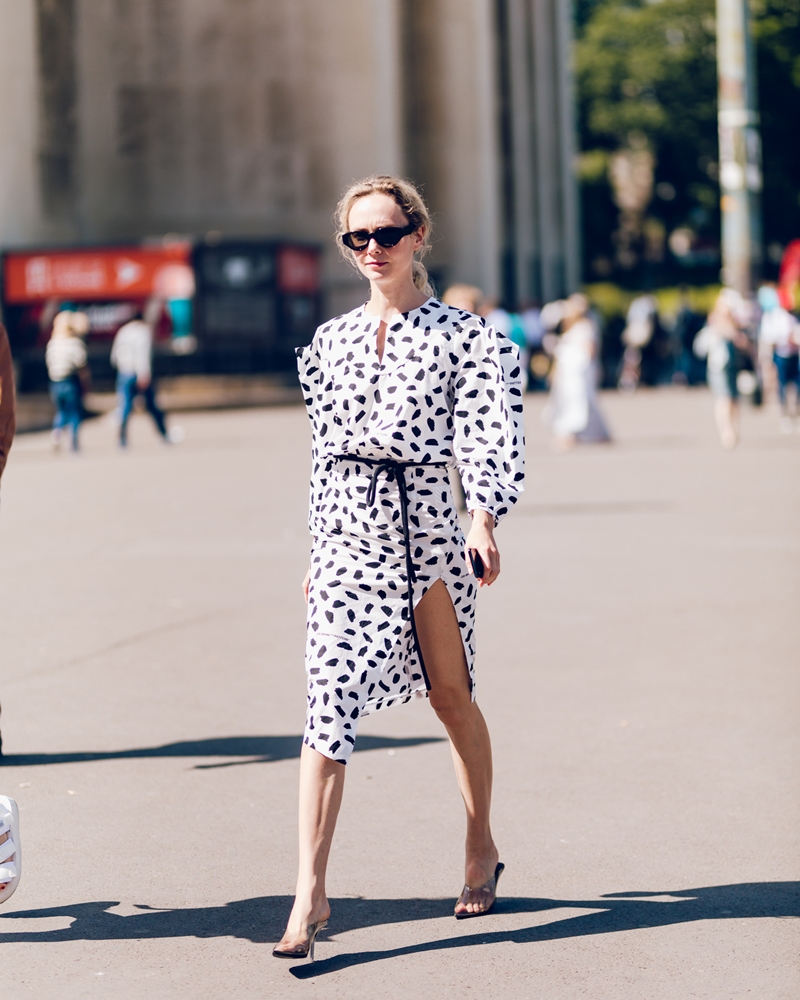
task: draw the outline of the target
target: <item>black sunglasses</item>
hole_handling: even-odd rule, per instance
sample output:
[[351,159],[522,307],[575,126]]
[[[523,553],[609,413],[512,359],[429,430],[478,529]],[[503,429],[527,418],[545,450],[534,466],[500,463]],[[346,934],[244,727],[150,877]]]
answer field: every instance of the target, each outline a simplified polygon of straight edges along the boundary
[[380,247],[389,248],[396,246],[402,238],[414,232],[418,227],[411,223],[404,227],[382,227],[373,232],[362,230],[348,232],[341,235],[341,239],[344,245],[354,251],[362,251],[366,249],[373,238]]

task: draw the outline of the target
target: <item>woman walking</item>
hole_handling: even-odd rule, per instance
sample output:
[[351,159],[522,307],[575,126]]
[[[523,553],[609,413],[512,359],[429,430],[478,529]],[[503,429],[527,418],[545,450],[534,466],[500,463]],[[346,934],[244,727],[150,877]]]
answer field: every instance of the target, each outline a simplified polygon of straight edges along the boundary
[[736,349],[749,350],[750,344],[739,323],[737,307],[741,308],[741,300],[738,293],[730,289],[722,289],[705,325],[695,337],[693,348],[695,355],[707,358],[707,381],[714,397],[714,411],[717,428],[722,446],[727,451],[736,447],[739,437],[739,395],[737,383],[737,360]]
[[[491,586],[501,570],[493,529],[521,493],[523,476],[522,394],[517,348],[475,315],[441,303],[434,297],[419,257],[428,251],[431,227],[427,208],[411,183],[379,175],[351,186],[338,205],[339,238],[344,254],[371,283],[369,302],[319,328],[311,345],[298,351],[300,377],[313,427],[310,526],[313,538],[310,568],[303,585],[308,605],[307,647],[308,705],[300,769],[300,851],[296,897],[284,936],[273,952],[277,957],[313,957],[314,939],[331,914],[325,890],[326,868],[344,784],[345,770],[361,716],[426,695],[449,734],[457,777],[467,811],[465,886],[454,911],[457,918],[480,916],[491,910],[502,865],[490,829],[492,763],[489,733],[475,699],[474,632],[476,586]],[[464,541],[449,485],[448,466],[460,469],[473,525]]]
[[71,447],[74,452],[79,451],[79,431],[82,420],[82,390],[88,381],[87,352],[82,339],[89,329],[89,322],[87,314],[64,309],[55,316],[51,337],[46,348],[45,356],[50,385],[50,394],[56,408],[52,431],[53,447],[60,448],[64,427],[69,427],[71,432]]
[[552,349],[555,359],[555,366],[549,399],[542,417],[553,431],[555,451],[566,451],[577,443],[597,443],[611,441],[611,436],[598,406],[597,389],[600,378],[598,358],[600,337],[596,324],[590,316],[590,304],[585,296],[579,293],[571,296],[565,301],[546,307],[550,314],[561,326],[561,334]]

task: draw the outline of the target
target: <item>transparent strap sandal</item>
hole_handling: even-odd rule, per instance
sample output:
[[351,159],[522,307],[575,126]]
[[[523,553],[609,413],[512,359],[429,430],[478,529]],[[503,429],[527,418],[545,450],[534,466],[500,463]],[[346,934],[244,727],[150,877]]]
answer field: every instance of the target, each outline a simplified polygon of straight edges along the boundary
[[274,957],[286,959],[306,959],[310,962],[314,962],[314,954],[316,939],[319,933],[327,927],[328,920],[324,919],[308,925],[307,939],[295,945],[288,947],[275,946],[272,953]]
[[[496,900],[498,881],[505,867],[503,863],[498,863],[493,876],[480,887],[470,887],[466,883],[456,904],[455,917],[460,920],[487,915],[494,907]],[[459,910],[458,907],[465,907],[470,903],[474,904],[478,903],[482,904],[482,909],[475,911],[469,911],[465,909]]]
[[0,795],[0,904],[9,899],[16,889],[20,879],[21,871],[21,855],[19,831],[19,814],[16,802],[9,797]]

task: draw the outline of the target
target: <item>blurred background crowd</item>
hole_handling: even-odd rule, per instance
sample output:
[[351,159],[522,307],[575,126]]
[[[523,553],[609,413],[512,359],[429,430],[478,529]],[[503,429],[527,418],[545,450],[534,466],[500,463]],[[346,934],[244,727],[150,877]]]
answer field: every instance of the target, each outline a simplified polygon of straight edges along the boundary
[[[800,89],[800,0],[542,0],[254,0],[241,4],[170,0],[0,0],[0,116],[5,140],[0,156],[0,228],[3,321],[9,331],[24,428],[26,401],[51,395],[57,434],[82,412],[86,387],[117,391],[116,415],[121,426],[139,396],[168,440],[154,388],[157,374],[180,384],[232,375],[289,383],[294,377],[294,348],[309,340],[317,323],[357,305],[366,291],[332,246],[331,210],[341,189],[354,178],[376,172],[405,174],[422,187],[436,224],[430,269],[439,294],[483,314],[521,347],[530,391],[553,391],[546,414],[558,446],[611,438],[597,403],[597,389],[710,385],[723,447],[736,444],[739,398],[780,408],[780,427],[790,433],[796,408],[800,266],[800,164],[796,139]],[[145,322],[139,374],[121,371],[111,350],[121,329]],[[84,350],[63,347],[70,337],[80,338]]]

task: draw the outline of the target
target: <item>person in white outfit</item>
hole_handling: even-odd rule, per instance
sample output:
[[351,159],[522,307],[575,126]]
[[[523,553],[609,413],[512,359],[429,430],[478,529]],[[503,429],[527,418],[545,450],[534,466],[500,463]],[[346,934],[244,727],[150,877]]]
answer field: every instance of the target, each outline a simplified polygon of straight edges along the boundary
[[[348,260],[370,281],[370,299],[364,305],[319,327],[310,345],[298,350],[300,381],[312,426],[312,467],[309,524],[313,538],[309,570],[303,585],[308,604],[306,660],[308,682],[306,723],[300,762],[300,849],[297,892],[284,936],[272,953],[282,959],[313,958],[314,940],[331,915],[325,885],[327,865],[349,759],[361,717],[425,696],[448,732],[467,815],[464,887],[453,911],[457,919],[485,916],[493,909],[502,866],[490,826],[492,771],[489,731],[476,701],[474,631],[477,588],[492,585],[501,568],[493,529],[516,503],[525,481],[522,390],[518,348],[480,317],[437,300],[419,258],[430,246],[430,215],[416,188],[402,179],[377,175],[351,186],[337,208],[338,240]],[[449,485],[449,469],[459,467],[472,523],[465,539]]]
[[707,358],[707,380],[715,399],[715,418],[722,446],[726,451],[735,448],[739,437],[739,406],[738,399],[736,347],[747,349],[748,341],[738,321],[738,315],[741,310],[741,298],[734,289],[722,289],[706,324],[695,337],[693,349],[696,356]]
[[556,450],[565,450],[577,443],[610,442],[611,436],[598,406],[597,389],[599,378],[598,356],[599,332],[589,313],[589,303],[584,295],[575,294],[565,301],[548,305],[542,311],[542,319],[547,326],[560,321],[562,332],[556,341],[548,337],[555,360],[555,369],[552,377],[550,395],[542,418],[553,430]]
[[71,446],[73,451],[79,451],[79,431],[83,416],[82,395],[89,381],[88,356],[82,338],[89,330],[89,320],[85,313],[64,309],[54,317],[52,333],[45,352],[46,365],[50,382],[50,394],[56,408],[52,431],[52,441],[56,448],[60,447],[64,428],[69,427],[71,431]]
[[800,391],[800,324],[793,314],[781,306],[776,287],[765,285],[758,290],[758,300],[762,313],[759,330],[759,345],[769,352],[776,371],[778,393],[782,414],[781,427],[784,433],[792,433],[797,413],[798,395]]
[[157,406],[152,370],[153,333],[151,325],[143,320],[143,313],[139,309],[132,320],[122,326],[116,334],[111,351],[111,363],[117,370],[117,391],[119,403],[119,442],[121,447],[127,447],[128,439],[127,433],[128,423],[136,396],[141,395],[161,437],[166,441],[170,440],[163,411]]

